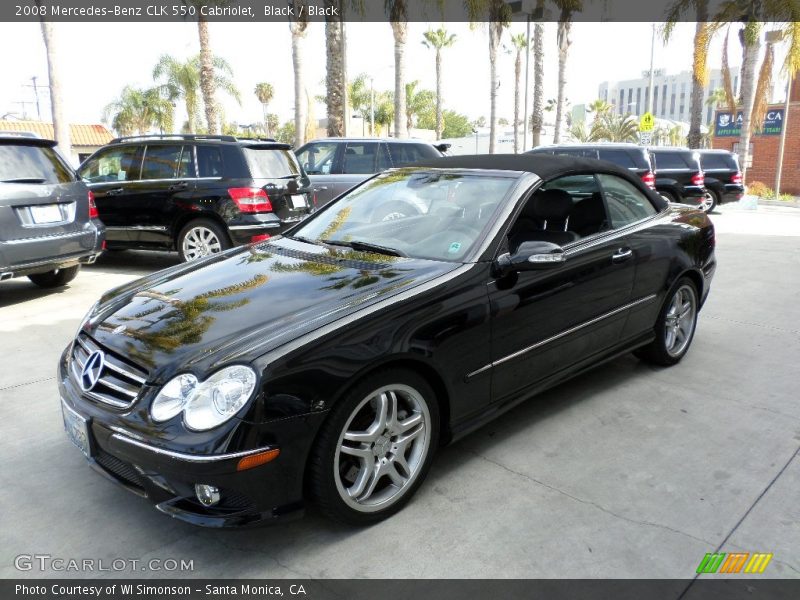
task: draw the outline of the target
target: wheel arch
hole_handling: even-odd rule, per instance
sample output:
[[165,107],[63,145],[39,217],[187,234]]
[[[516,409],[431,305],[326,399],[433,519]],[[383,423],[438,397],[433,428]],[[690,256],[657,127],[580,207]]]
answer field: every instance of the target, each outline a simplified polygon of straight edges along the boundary
[[221,227],[228,239],[229,243],[233,244],[227,224],[220,216],[213,212],[205,211],[194,213],[185,213],[179,216],[174,222],[172,228],[172,245],[174,250],[178,250],[178,241],[181,231],[185,228],[187,224],[193,221],[206,219],[214,222]]

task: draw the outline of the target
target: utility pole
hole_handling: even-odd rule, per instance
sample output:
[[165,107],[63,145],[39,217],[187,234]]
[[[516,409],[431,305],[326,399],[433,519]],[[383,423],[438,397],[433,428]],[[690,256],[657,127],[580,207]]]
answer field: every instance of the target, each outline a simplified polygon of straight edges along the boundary
[[792,89],[793,75],[790,74],[788,79],[781,135],[779,147],[777,166],[776,170],[775,191],[775,197],[779,199],[781,182],[783,162],[788,123],[790,104],[790,98]]
[[652,25],[651,50],[649,80],[649,92],[647,106],[647,112],[653,114],[654,92],[654,53],[656,34],[656,25],[654,22]]
[[374,78],[371,76],[369,77],[370,81],[370,135],[374,137],[375,136],[374,129],[375,107],[374,84]]
[[36,76],[31,77],[32,84],[30,85],[26,84],[24,87],[29,87],[33,89],[35,100],[35,104],[37,112],[37,119],[41,121],[41,115],[39,93],[40,88],[47,88],[50,86],[39,86],[37,83],[38,77]]
[[523,116],[523,138],[522,151],[525,152],[527,145],[528,119],[528,104],[529,82],[529,62],[531,50],[531,44],[530,25],[531,19],[530,14],[527,14],[526,19],[526,50],[525,73],[524,107]]

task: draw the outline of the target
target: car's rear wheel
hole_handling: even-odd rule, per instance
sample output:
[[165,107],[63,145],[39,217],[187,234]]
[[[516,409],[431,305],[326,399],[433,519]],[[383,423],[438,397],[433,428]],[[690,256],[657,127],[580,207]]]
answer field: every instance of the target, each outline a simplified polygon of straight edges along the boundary
[[674,203],[678,202],[678,200],[676,196],[672,192],[666,191],[660,191],[659,193],[666,201],[670,203]]
[[716,196],[714,192],[708,191],[701,199],[698,206],[704,213],[710,213],[713,211],[717,204]]
[[41,288],[53,288],[63,286],[75,279],[80,269],[80,265],[73,265],[75,266],[65,268],[57,269],[48,272],[28,275],[28,279]]
[[646,361],[655,364],[665,366],[673,365],[680,361],[689,349],[695,332],[699,307],[697,291],[694,285],[689,279],[684,277],[679,280],[673,288],[665,304],[660,313],[654,329],[656,338],[652,343],[636,351],[637,356]]
[[424,378],[407,369],[389,369],[370,376],[355,386],[339,403],[327,420],[313,448],[309,464],[308,481],[311,494],[324,512],[333,519],[352,524],[367,524],[381,520],[397,512],[407,503],[422,481],[429,468],[438,443],[439,413],[434,391]]
[[226,233],[220,225],[208,219],[198,219],[190,222],[181,230],[177,244],[179,253],[182,261],[187,262],[221,252],[232,246]]

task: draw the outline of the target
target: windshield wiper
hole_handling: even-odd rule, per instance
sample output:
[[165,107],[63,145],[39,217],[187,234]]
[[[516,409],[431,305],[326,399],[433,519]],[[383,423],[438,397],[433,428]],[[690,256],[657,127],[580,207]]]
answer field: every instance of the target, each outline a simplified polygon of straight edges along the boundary
[[42,178],[15,178],[11,179],[5,179],[0,181],[0,182],[5,183],[23,183],[38,184],[45,183],[46,180]]
[[320,245],[319,240],[315,240],[302,236],[286,236],[290,239],[307,243],[314,245]]
[[329,245],[348,247],[358,251],[370,252],[392,256],[403,257],[408,257],[405,253],[400,250],[393,248],[362,241],[348,241],[324,239],[318,240]]

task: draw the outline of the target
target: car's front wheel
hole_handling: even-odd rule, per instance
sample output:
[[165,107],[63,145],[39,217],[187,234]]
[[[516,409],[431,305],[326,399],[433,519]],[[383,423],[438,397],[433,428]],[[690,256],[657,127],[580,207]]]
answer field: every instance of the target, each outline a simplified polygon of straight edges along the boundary
[[664,366],[674,365],[681,360],[688,350],[693,338],[696,326],[699,307],[697,292],[695,286],[689,279],[684,277],[679,280],[672,290],[667,301],[661,311],[655,326],[655,340],[648,345],[636,351],[637,356],[651,363]]
[[178,238],[177,245],[181,260],[186,262],[198,259],[213,254],[221,252],[231,247],[231,244],[226,233],[220,225],[208,219],[197,219],[187,224],[181,231]]
[[404,369],[389,369],[370,376],[355,386],[335,407],[320,433],[310,458],[308,480],[310,492],[325,514],[337,520],[356,525],[379,521],[399,511],[420,485],[429,468],[438,443],[439,415],[435,393],[427,381],[412,371]]
[[63,286],[75,279],[80,269],[80,265],[73,265],[75,266],[65,268],[57,269],[43,273],[32,274],[27,277],[36,285],[43,288],[54,288]]

